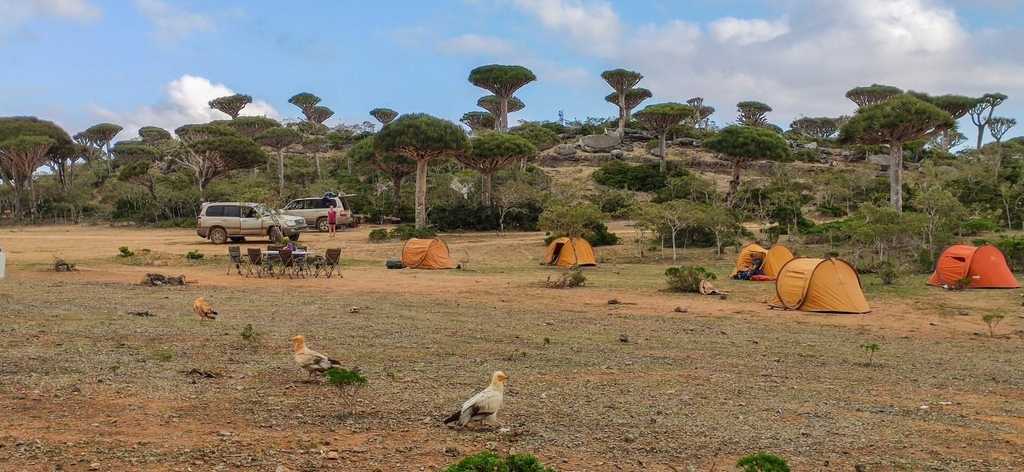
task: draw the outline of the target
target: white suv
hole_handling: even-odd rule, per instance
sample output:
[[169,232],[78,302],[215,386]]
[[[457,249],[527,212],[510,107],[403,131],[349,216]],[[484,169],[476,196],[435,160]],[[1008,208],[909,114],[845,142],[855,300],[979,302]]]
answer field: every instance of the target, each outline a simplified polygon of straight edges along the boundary
[[236,202],[212,202],[203,204],[197,220],[197,233],[200,237],[207,238],[215,244],[222,244],[228,241],[244,241],[246,236],[267,236],[274,244],[285,236],[294,241],[299,239],[300,231],[306,227],[305,220],[299,217],[275,213],[258,203]]
[[333,204],[337,212],[336,226],[356,226],[355,220],[343,197],[348,195],[329,195],[322,198],[305,198],[293,200],[286,205],[281,211],[286,214],[304,218],[306,224],[322,232],[329,231],[327,214],[329,207]]

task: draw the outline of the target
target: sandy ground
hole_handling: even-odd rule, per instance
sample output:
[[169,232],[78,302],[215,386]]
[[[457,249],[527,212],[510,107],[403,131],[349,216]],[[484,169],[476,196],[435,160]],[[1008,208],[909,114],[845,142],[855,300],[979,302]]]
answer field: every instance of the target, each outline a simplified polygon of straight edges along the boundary
[[[612,225],[628,241],[620,246],[598,249],[601,266],[587,271],[587,287],[565,290],[544,289],[542,282],[560,272],[538,265],[543,249],[541,233],[444,235],[463,271],[386,271],[383,260],[400,252],[401,243],[368,244],[368,227],[340,233],[333,242],[321,234],[304,234],[301,241],[315,249],[344,248],[343,279],[253,279],[227,273],[226,248],[205,243],[191,231],[92,227],[0,228],[0,247],[8,253],[8,278],[0,282],[0,461],[1,470],[297,470],[438,470],[464,455],[484,449],[532,453],[562,471],[645,470],[659,471],[730,470],[738,457],[766,449],[787,458],[796,470],[911,470],[966,471],[1024,470],[1024,335],[1020,291],[947,292],[923,286],[924,276],[907,276],[891,287],[864,276],[865,290],[874,310],[869,315],[820,315],[769,310],[773,284],[718,280],[717,285],[731,293],[726,299],[665,293],[662,273],[671,260],[637,259],[628,226]],[[330,385],[305,382],[305,374],[291,363],[288,338],[304,333],[312,346],[364,371],[370,382],[353,405],[345,402]],[[511,377],[501,429],[457,431],[442,427],[438,420],[485,383],[490,371],[503,368]],[[717,259],[707,249],[683,250],[679,263],[701,264],[727,276],[732,255]],[[153,288],[136,285],[146,272],[184,275],[193,282],[184,287]],[[205,296],[222,314],[217,321],[198,321],[189,309],[196,296]],[[980,317],[988,312],[1006,315],[992,338]],[[56,273],[49,269],[56,256],[78,264],[76,273]],[[196,249],[206,255],[202,263],[187,262],[183,255]],[[881,345],[870,365],[861,344]],[[252,342],[239,335],[249,323],[260,335]],[[118,258],[120,246],[147,256]],[[818,255],[825,249],[797,247],[799,254]],[[152,318],[127,315],[137,310],[150,310]],[[212,379],[188,373],[193,369],[214,374]]]

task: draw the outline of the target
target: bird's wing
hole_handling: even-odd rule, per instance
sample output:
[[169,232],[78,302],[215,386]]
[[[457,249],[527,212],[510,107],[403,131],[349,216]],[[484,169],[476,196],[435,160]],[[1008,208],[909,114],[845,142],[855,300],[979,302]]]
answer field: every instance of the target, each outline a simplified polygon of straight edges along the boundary
[[472,397],[463,404],[462,409],[463,412],[474,410],[473,415],[486,414],[491,414],[496,412],[502,406],[502,394],[490,388],[487,388]]

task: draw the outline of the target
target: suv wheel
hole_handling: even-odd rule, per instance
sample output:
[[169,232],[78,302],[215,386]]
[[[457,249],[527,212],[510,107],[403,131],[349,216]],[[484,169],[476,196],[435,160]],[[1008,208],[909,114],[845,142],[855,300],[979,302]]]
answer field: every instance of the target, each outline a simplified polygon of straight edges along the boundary
[[323,232],[327,232],[329,231],[329,227],[328,220],[326,217],[322,217],[317,220],[316,224],[318,231]]
[[226,230],[222,228],[212,228],[209,233],[209,238],[212,243],[217,244],[223,244],[227,242],[228,236]]
[[296,233],[291,235],[288,237],[291,241],[298,241],[300,238],[300,233]]
[[280,228],[275,226],[270,229],[268,235],[272,244],[275,244],[283,238],[283,234]]

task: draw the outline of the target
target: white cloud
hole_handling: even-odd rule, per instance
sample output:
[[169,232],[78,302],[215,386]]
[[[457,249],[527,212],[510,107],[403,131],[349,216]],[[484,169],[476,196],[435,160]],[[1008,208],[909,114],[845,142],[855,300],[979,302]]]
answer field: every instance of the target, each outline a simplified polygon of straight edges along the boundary
[[[800,115],[836,115],[852,113],[855,106],[844,97],[846,89],[875,82],[939,94],[954,93],[976,96],[989,91],[1001,91],[1013,97],[1024,97],[1024,65],[1017,55],[1024,40],[1024,30],[969,31],[945,0],[786,0],[782,16],[741,19],[726,17],[699,26],[682,17],[636,27],[623,23],[607,3],[586,3],[568,0],[514,0],[517,6],[535,15],[540,25],[565,37],[564,43],[580,53],[600,60],[608,66],[634,69],[646,75],[641,85],[652,90],[656,101],[679,101],[698,95],[717,108],[716,121],[726,124],[735,120],[735,102],[758,99],[774,107],[769,120],[784,126]],[[603,25],[600,31],[585,25],[590,21]],[[579,47],[591,40],[595,47]],[[1009,101],[1005,114],[1015,105]],[[608,46],[609,41],[622,47]]]
[[607,56],[618,50],[618,42],[622,32],[622,26],[619,17],[610,4],[604,1],[562,0],[513,0],[515,5],[534,16],[546,27],[552,30],[568,34],[578,46],[586,49],[596,55]]
[[[208,107],[208,102],[215,98],[237,93],[223,84],[216,84],[205,78],[186,74],[164,86],[166,95],[157,105],[144,106],[130,112],[118,112],[97,105],[92,107],[92,111],[98,118],[117,123],[125,128],[119,136],[120,139],[130,139],[136,136],[138,129],[144,126],[158,126],[171,131],[182,125],[192,123],[203,123],[219,119],[228,119],[227,115]],[[255,100],[245,107],[240,114],[246,116],[264,116],[279,119],[280,115],[273,106],[262,100]]]
[[753,19],[742,19],[731,17],[726,17],[713,21],[709,26],[710,32],[715,39],[722,43],[730,43],[742,46],[773,40],[789,32],[790,28],[786,17],[775,20]]
[[442,41],[439,47],[442,52],[453,54],[497,56],[506,55],[512,53],[515,49],[513,45],[507,41],[503,39],[491,36],[486,36],[474,34],[465,34]]
[[12,30],[33,19],[44,17],[52,17],[81,22],[89,22],[99,19],[102,15],[102,11],[88,0],[0,0],[0,30]]
[[135,0],[136,6],[142,15],[154,24],[154,35],[159,41],[171,43],[184,39],[194,33],[209,32],[215,30],[215,24],[212,18],[206,15],[191,12],[175,8],[161,0]]

